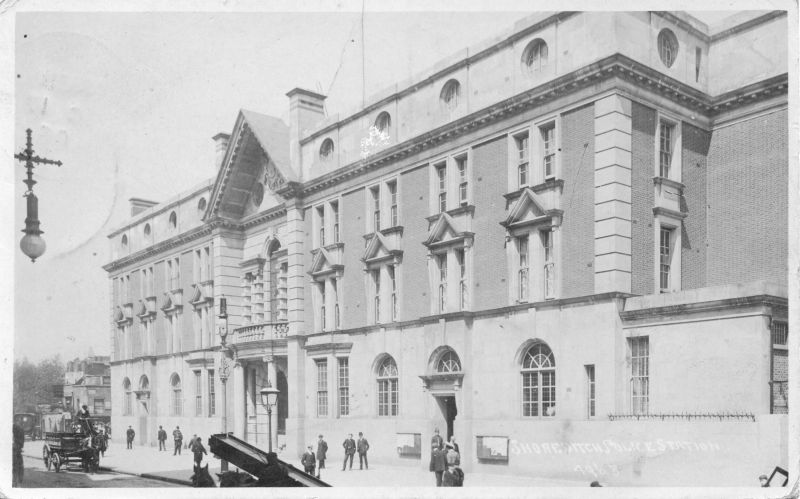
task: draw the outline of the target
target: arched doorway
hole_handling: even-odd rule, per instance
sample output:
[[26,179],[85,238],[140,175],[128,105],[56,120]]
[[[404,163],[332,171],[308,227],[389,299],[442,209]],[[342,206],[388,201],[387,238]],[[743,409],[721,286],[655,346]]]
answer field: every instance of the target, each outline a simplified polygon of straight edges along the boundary
[[462,382],[464,374],[459,356],[450,346],[441,346],[434,351],[429,360],[428,373],[421,377],[427,389],[434,398],[438,410],[435,419],[435,424],[443,426],[440,432],[445,433],[448,440],[454,433],[454,425],[458,412],[458,404]]

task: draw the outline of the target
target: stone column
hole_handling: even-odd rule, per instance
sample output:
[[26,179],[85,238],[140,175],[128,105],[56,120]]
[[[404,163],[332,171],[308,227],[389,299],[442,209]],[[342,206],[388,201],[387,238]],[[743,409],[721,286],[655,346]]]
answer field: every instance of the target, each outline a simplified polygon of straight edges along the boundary
[[287,211],[286,215],[287,225],[287,231],[288,283],[287,293],[288,297],[288,307],[289,335],[296,335],[304,332],[304,289],[307,276],[304,270],[304,263],[305,257],[304,250],[305,228],[304,213],[297,200],[287,200]]
[[[245,372],[241,361],[235,361],[233,369],[233,431],[235,436],[242,439],[245,438],[245,382],[244,380]],[[227,404],[227,401],[222,402]]]
[[594,183],[595,256],[594,260],[595,282],[594,293],[600,293],[616,291],[630,293],[631,289],[631,100],[615,94],[596,101],[594,125],[595,131]]

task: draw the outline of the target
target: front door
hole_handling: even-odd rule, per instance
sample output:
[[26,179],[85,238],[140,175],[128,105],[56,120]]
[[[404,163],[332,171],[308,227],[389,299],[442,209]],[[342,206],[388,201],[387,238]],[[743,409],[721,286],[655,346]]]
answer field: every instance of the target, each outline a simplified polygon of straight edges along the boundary
[[451,395],[449,396],[437,396],[436,399],[446,426],[446,441],[449,441],[454,432],[454,421],[457,415],[457,409],[455,397]]

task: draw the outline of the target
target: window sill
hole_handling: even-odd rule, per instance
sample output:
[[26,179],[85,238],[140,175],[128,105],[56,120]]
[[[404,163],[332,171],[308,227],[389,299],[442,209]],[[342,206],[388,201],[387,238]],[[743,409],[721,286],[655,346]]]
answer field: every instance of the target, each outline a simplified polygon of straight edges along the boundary
[[550,178],[539,184],[522,186],[517,190],[503,195],[507,200],[512,201],[519,197],[525,189],[529,189],[538,194],[545,191],[558,188],[559,189],[563,189],[564,181],[563,179],[555,178]]
[[685,185],[680,182],[667,178],[659,176],[654,176],[653,181],[654,185],[661,186],[671,187],[680,191],[681,196]]
[[444,212],[439,212],[429,216],[425,219],[430,223],[432,223],[439,219],[439,218],[442,213],[446,213],[450,216],[456,216],[467,213],[474,216],[475,206],[476,205],[468,204],[451,209]]

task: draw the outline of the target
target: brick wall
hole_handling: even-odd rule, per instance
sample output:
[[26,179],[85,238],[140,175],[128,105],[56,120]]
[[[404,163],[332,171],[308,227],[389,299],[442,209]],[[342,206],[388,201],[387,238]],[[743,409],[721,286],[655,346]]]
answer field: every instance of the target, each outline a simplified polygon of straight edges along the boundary
[[340,216],[344,246],[343,262],[344,266],[344,274],[339,286],[342,295],[341,328],[349,328],[365,325],[367,312],[365,301],[363,262],[361,260],[365,249],[364,232],[364,189],[359,189],[343,196],[340,208]]
[[505,200],[503,196],[507,188],[508,156],[507,137],[504,136],[474,148],[472,161],[473,175],[473,195],[476,208],[473,221],[473,230],[476,234],[473,249],[473,270],[474,282],[472,288],[472,308],[476,310],[500,307],[508,304],[507,276],[508,272],[508,264],[505,251],[505,229],[498,223],[505,218]]
[[419,168],[402,174],[399,181],[401,214],[401,224],[404,228],[403,239],[403,260],[401,265],[402,287],[402,309],[399,314],[402,321],[430,315],[428,271],[427,273],[427,249],[422,243],[427,237],[428,229],[425,217],[429,215],[428,211],[429,205],[428,192],[429,180],[427,168]]
[[594,105],[588,105],[562,115],[561,124],[562,149],[561,156],[561,164],[564,180],[562,207],[564,213],[561,230],[562,244],[562,269],[555,270],[561,275],[562,297],[590,295],[594,293],[594,144]]
[[692,289],[705,286],[706,280],[706,188],[707,158],[710,140],[710,133],[683,122],[682,127],[682,182],[685,186],[683,199],[681,200],[682,208],[687,214],[683,224],[681,256],[681,289]]
[[712,135],[708,159],[708,243],[707,284],[711,286],[764,279],[785,282],[787,269],[788,189],[787,110],[782,110],[771,114],[754,118],[715,130]]
[[652,180],[654,175],[654,138],[656,125],[655,118],[655,111],[634,101],[632,105],[631,168],[631,218],[631,292],[635,294],[650,294],[654,292],[654,268],[653,255],[654,251],[653,228],[654,185]]

